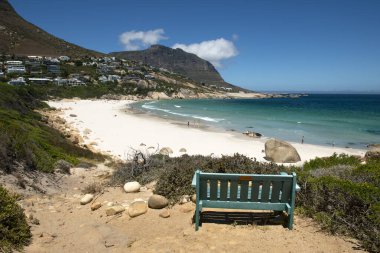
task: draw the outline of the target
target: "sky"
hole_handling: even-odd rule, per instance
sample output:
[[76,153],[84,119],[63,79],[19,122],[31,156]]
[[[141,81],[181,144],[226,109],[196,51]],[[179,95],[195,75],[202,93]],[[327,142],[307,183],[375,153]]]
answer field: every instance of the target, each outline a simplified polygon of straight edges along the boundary
[[124,0],[9,0],[17,12],[30,22],[56,36],[81,46],[106,53],[116,51],[145,49],[154,44],[161,44],[169,47],[180,48],[212,62],[225,80],[233,84],[256,91],[321,91],[344,92],[380,92],[380,0],[229,0],[136,0],[132,1]]

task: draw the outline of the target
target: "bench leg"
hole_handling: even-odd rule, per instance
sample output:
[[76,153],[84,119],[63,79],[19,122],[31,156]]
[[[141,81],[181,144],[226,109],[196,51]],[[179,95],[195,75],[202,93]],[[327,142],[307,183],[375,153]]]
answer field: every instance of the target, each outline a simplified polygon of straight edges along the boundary
[[200,214],[199,210],[194,211],[196,212],[195,215],[195,231],[198,231],[199,228]]
[[292,208],[288,210],[288,229],[291,230],[293,229],[293,222],[294,216],[294,212],[293,208]]

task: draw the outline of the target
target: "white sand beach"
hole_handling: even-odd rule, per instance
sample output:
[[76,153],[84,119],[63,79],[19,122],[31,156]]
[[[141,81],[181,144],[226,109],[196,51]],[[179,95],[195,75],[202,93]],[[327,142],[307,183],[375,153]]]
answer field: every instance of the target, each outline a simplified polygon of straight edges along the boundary
[[[235,153],[243,154],[249,157],[254,157],[259,161],[265,161],[264,157],[265,155],[264,151],[265,138],[261,139],[250,138],[238,133],[209,129],[200,129],[192,127],[187,127],[186,123],[182,126],[173,122],[144,114],[136,114],[126,109],[127,104],[133,103],[135,101],[127,100],[62,100],[60,101],[49,101],[48,104],[52,107],[63,110],[63,115],[64,119],[81,133],[84,138],[85,144],[95,144],[98,150],[123,159],[127,159],[131,149],[148,150],[152,152],[157,148],[170,147],[173,151],[173,156],[178,156],[184,154],[178,151],[185,147],[187,154],[192,155],[198,154],[205,155],[231,155]],[[290,142],[297,150],[302,160],[295,165],[301,165],[306,161],[316,157],[323,157],[332,155],[334,153],[343,153],[364,156],[365,150],[346,148],[320,146],[307,144],[295,143]],[[76,117],[69,116],[74,113]]]

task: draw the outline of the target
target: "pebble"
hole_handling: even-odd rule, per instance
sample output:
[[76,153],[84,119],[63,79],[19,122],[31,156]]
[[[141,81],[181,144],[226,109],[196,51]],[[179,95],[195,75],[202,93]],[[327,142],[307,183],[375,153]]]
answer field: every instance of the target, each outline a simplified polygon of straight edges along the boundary
[[123,206],[116,205],[118,206],[113,206],[106,209],[106,215],[109,216],[117,214],[122,212],[126,210],[125,209]]
[[159,216],[159,217],[164,218],[169,218],[170,217],[170,213],[169,210],[166,209],[160,213]]
[[94,211],[98,209],[102,206],[102,204],[98,202],[94,203],[91,205],[91,210]]
[[133,202],[132,202],[128,209],[128,213],[131,218],[136,217],[138,216],[146,213],[148,209],[148,207],[145,201],[135,201]]
[[156,209],[161,209],[167,206],[168,204],[168,199],[163,196],[154,194],[149,198],[148,203],[149,208]]

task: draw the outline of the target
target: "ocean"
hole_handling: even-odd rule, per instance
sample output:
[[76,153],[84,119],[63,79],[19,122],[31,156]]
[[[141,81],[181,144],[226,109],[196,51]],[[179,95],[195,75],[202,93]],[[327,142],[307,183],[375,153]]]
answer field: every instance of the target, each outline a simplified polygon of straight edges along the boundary
[[366,148],[368,144],[380,143],[380,95],[338,94],[311,94],[297,98],[240,99],[213,99],[145,101],[132,105],[136,108],[155,115],[191,124],[200,124],[237,132],[251,131],[259,133],[266,137],[273,137],[288,141],[301,142],[303,137],[305,143],[321,145],[357,148]]

